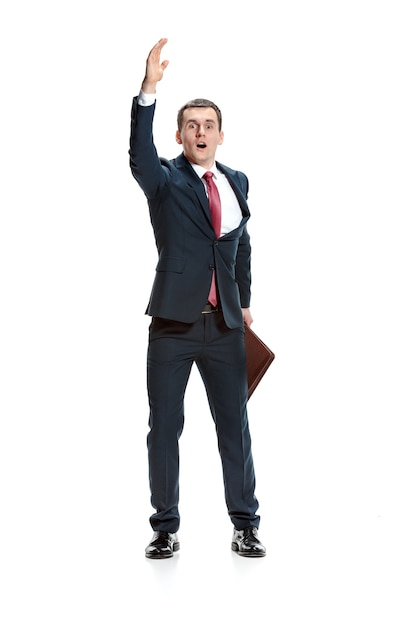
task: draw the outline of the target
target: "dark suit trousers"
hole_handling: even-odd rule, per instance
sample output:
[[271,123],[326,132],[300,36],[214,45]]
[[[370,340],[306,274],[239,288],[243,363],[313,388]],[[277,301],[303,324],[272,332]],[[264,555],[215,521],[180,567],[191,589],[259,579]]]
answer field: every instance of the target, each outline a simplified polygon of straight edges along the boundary
[[[184,396],[193,363],[196,363],[206,388],[211,412],[215,425],[222,465],[227,509],[233,525],[239,530],[249,526],[259,527],[258,502],[255,496],[255,477],[246,407],[247,393],[246,362],[243,327],[231,330],[226,326],[221,312],[202,314],[197,322],[189,324],[153,317],[150,327],[147,366],[148,388],[150,410],[148,439],[149,474],[152,505],[156,512],[150,518],[152,529],[161,531],[175,532],[179,529],[180,518],[178,506],[179,498],[179,441],[184,425]],[[211,519],[210,502],[202,513],[202,527],[209,527]]]

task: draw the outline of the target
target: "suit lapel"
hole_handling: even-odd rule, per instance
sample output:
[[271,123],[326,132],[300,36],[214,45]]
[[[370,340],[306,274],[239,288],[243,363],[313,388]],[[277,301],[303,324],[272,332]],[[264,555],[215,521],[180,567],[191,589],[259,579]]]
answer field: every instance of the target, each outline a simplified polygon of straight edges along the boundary
[[246,199],[240,183],[238,172],[234,171],[220,163],[216,162],[216,165],[221,172],[225,175],[229,182],[236,196],[242,211],[243,217],[249,217],[250,213]]
[[184,177],[186,183],[189,187],[197,196],[203,210],[204,215],[209,226],[212,229],[211,217],[207,195],[203,183],[200,179],[191,165],[182,153],[181,155],[174,160],[175,165]]

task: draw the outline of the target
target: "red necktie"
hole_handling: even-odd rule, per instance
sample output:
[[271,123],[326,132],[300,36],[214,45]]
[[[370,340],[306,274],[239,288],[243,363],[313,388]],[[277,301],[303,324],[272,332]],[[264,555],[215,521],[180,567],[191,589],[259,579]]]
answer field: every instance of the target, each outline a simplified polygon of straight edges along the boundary
[[[209,204],[212,220],[213,227],[217,238],[220,238],[221,224],[221,204],[218,189],[213,180],[213,172],[207,171],[203,176],[207,185]],[[213,270],[213,275],[212,282],[208,298],[208,300],[213,306],[217,306],[217,299],[215,279],[215,274]]]

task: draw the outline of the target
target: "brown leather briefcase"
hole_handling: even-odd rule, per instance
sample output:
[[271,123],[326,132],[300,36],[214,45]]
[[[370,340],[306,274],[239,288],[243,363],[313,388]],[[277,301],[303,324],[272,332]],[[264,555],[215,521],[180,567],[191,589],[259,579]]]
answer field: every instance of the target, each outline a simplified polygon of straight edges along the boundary
[[267,370],[276,356],[255,333],[249,327],[245,325],[245,341],[247,366],[248,388],[248,399],[249,399],[258,385]]

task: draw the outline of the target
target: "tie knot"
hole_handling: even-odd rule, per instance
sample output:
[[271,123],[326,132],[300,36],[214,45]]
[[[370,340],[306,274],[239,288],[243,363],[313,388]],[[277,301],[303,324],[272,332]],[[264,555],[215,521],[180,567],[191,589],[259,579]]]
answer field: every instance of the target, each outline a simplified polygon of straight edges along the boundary
[[213,172],[209,171],[207,171],[203,176],[204,179],[208,182],[210,182],[212,180],[213,176]]

